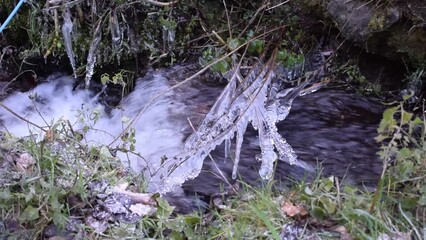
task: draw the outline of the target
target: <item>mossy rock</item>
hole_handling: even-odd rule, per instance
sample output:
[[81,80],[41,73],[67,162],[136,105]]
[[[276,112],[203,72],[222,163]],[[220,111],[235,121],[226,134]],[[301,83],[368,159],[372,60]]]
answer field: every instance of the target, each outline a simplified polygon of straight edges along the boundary
[[426,67],[426,31],[424,27],[426,16],[426,2],[418,0],[410,0],[402,2],[388,1],[369,1],[357,0],[353,1],[339,0],[323,1],[327,3],[327,12],[323,16],[330,16],[343,37],[362,47],[368,52],[379,54],[393,60],[404,59],[408,61],[413,67]]

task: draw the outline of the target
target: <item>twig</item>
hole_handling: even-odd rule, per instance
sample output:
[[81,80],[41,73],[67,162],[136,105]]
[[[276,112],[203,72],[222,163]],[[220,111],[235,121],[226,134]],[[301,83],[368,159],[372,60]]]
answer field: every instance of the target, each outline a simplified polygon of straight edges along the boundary
[[34,108],[37,113],[49,129],[51,129],[51,127],[42,115],[37,106],[34,100],[34,98],[31,98]]
[[143,1],[153,5],[162,7],[169,6],[173,5],[179,2],[179,0],[177,0],[169,2],[161,2],[153,0],[143,0]]
[[401,202],[398,203],[398,208],[401,213],[406,220],[412,228],[416,234],[418,239],[422,239],[422,237],[419,231],[414,225],[410,218],[406,215],[401,206]]
[[0,101],[0,106],[6,110],[19,119],[27,123],[36,127],[45,132],[47,132],[47,130],[46,130],[40,126],[26,119],[15,112],[1,102]]
[[255,13],[246,26],[241,32],[238,37],[241,38],[246,31],[247,31],[250,26],[255,20],[259,14],[260,13],[266,8],[267,4],[264,2],[261,7],[257,9]]
[[5,92],[9,89],[6,89],[10,86],[9,85],[16,81],[19,77],[20,76],[25,73],[30,72],[31,72],[35,75],[37,74],[32,70],[26,70],[21,72],[9,82],[3,87],[3,91]]
[[226,2],[227,1],[223,0],[223,4],[225,9],[225,13],[227,18],[227,22],[229,34],[229,38],[232,38],[232,33],[230,19],[227,7]]
[[267,10],[268,11],[281,6],[289,2],[291,0],[286,0],[288,1],[285,1],[276,5],[271,7],[265,10]]
[[220,44],[226,45],[226,42],[222,39],[224,38],[221,38],[213,29],[212,34],[222,43]]
[[[70,5],[76,4],[80,2],[82,2],[85,0],[78,0],[63,2],[63,0],[52,0],[47,2],[46,1],[46,6],[43,10],[43,11],[47,11],[63,7],[68,6],[72,6]],[[54,5],[52,6],[48,7],[50,6],[48,5]]]

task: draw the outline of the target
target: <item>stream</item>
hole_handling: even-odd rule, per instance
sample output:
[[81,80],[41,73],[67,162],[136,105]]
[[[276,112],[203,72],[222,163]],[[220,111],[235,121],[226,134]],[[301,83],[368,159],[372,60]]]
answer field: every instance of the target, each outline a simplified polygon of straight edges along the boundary
[[[114,141],[132,119],[145,109],[133,127],[135,132],[135,150],[140,155],[118,153],[118,157],[135,172],[145,172],[148,176],[160,166],[160,160],[166,156],[169,160],[182,149],[184,141],[196,128],[222,91],[224,85],[199,79],[194,80],[170,91],[165,91],[196,71],[194,66],[176,66],[165,70],[149,71],[145,77],[138,79],[135,89],[114,108],[107,107],[109,93],[100,86],[89,91],[75,86],[75,78],[55,73],[29,92],[23,93],[17,92],[5,98],[2,102],[16,113],[33,123],[43,127],[65,119],[69,121],[75,130],[90,129],[84,135],[84,142],[95,145],[122,146],[122,141]],[[381,161],[378,156],[379,146],[374,140],[383,109],[378,100],[355,93],[335,88],[324,88],[318,91],[295,99],[287,119],[277,124],[278,130],[291,146],[300,160],[315,168],[326,176],[332,175],[347,183],[369,187],[374,187],[382,168]],[[225,159],[225,148],[223,144],[215,149],[205,161],[200,175],[194,179],[186,181],[181,188],[168,196],[180,196],[177,204],[181,211],[185,211],[194,206],[194,196],[202,196],[207,202],[209,196],[216,194],[227,184],[224,177],[232,184],[233,152]],[[252,185],[261,184],[265,181],[259,177],[260,164],[256,157],[260,152],[257,131],[249,127],[244,138],[237,178]],[[3,109],[0,109],[1,129],[21,137],[36,134],[41,141],[43,134],[39,129],[17,118]],[[273,178],[289,183],[288,179],[313,178],[316,173],[278,160]],[[161,97],[156,98],[148,108],[143,107],[162,91]]]

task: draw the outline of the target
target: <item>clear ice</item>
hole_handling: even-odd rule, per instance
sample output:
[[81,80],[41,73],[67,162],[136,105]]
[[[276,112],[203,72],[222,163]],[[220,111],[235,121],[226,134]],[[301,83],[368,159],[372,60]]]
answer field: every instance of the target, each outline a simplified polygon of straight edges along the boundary
[[100,20],[95,31],[94,36],[92,40],[87,59],[86,71],[85,80],[85,85],[86,89],[88,89],[90,84],[91,79],[94,73],[94,68],[97,60],[96,53],[99,44],[101,40],[102,35],[101,28],[101,21]]
[[[259,175],[264,179],[269,179],[273,174],[274,162],[278,159],[304,168],[312,171],[312,167],[303,162],[298,160],[296,155],[292,148],[279,133],[275,123],[285,119],[289,113],[293,101],[309,83],[309,79],[296,87],[287,88],[282,79],[275,74],[276,65],[272,63],[263,64],[259,63],[251,69],[251,72],[243,78],[239,68],[233,69],[233,75],[223,91],[196,131],[186,139],[183,151],[171,161],[165,161],[164,168],[168,171],[159,173],[159,183],[156,187],[158,192],[163,193],[169,192],[189,179],[195,178],[200,173],[204,160],[214,148],[225,141],[225,157],[230,157],[230,140],[236,135],[234,163],[232,177],[236,179],[243,138],[249,123],[259,132],[259,138],[261,153],[257,158],[262,161]],[[178,167],[180,171],[175,171]]]
[[120,57],[119,51],[121,47],[122,41],[122,33],[120,27],[116,10],[115,10],[111,13],[110,20],[110,28],[112,44],[112,47],[114,51],[117,56],[118,62],[120,63]]
[[64,11],[63,16],[64,22],[62,26],[62,32],[64,40],[66,52],[68,57],[70,61],[71,66],[73,70],[73,74],[75,78],[76,76],[76,70],[75,55],[72,48],[72,44],[71,33],[73,29],[73,23],[71,19],[71,15],[70,11],[68,7],[66,7]]

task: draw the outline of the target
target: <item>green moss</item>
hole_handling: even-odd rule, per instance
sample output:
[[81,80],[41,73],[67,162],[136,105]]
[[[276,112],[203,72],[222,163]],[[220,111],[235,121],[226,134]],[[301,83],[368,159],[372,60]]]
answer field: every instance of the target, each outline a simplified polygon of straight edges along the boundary
[[386,23],[386,15],[381,12],[377,12],[377,13],[373,15],[373,16],[370,20],[368,26],[372,31],[380,31],[384,30]]

